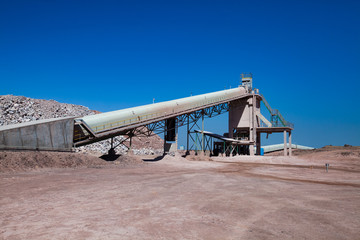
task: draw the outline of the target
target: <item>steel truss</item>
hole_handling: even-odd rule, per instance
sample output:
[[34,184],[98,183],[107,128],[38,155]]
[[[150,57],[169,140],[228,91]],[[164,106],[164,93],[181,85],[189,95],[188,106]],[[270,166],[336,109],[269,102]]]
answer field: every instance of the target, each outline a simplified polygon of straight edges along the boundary
[[[191,132],[194,134],[189,136],[192,141],[192,145],[191,145],[189,150],[194,150],[197,155],[199,153],[198,152],[202,151],[206,152],[207,151],[209,152],[210,156],[215,155],[213,147],[214,145],[214,137],[213,137],[206,135],[203,136],[201,132]],[[221,141],[223,142],[218,142],[216,143],[221,144],[221,152],[218,152],[218,154],[224,154],[224,156],[232,156],[236,155],[241,154],[240,150],[241,146],[238,144],[229,142]],[[204,139],[204,145],[202,149],[201,143],[202,143],[201,139]]]
[[[200,138],[199,137],[194,139],[194,134],[197,135],[193,130],[197,127],[200,128],[198,124],[199,119],[202,119],[202,130],[203,128],[204,118],[211,118],[219,115],[229,111],[229,103],[221,103],[221,104],[192,112],[180,115],[175,118],[176,122],[174,127],[177,128],[186,125],[188,126],[187,135],[187,151],[193,150],[200,151],[198,150],[204,151],[205,149],[210,150],[212,149],[212,146],[204,135]],[[134,136],[143,136],[147,137],[152,136],[156,134],[159,135],[166,132],[174,129],[174,128],[166,129],[165,119],[160,121],[156,122],[135,128],[127,132],[124,136],[126,136],[123,140],[119,140],[114,136],[112,142],[116,140],[116,144],[112,145],[112,148],[115,148],[121,145],[123,145],[130,150],[131,148],[131,138]],[[189,139],[193,140],[191,146],[190,144]],[[129,139],[129,145],[125,145],[128,141]],[[199,147],[199,139],[201,144]]]
[[239,154],[239,147],[238,145],[228,144],[227,145],[224,141],[225,150],[224,152],[225,156],[231,156]]
[[[214,117],[229,111],[229,103],[225,103],[218,105],[201,110],[193,113],[188,116],[187,121],[188,119],[187,125],[188,129],[187,130],[187,153],[193,149],[197,154],[199,151],[204,151],[208,150],[212,153],[212,138],[206,136],[202,133],[195,132],[195,127],[204,131],[204,119],[205,117],[209,118]],[[197,124],[201,117],[202,121],[201,127]]]
[[187,151],[194,150],[196,154],[200,151],[209,151],[211,155],[212,154],[213,144],[213,138],[211,137],[198,132],[190,132],[189,137],[192,141],[192,144],[188,147]]
[[[228,111],[229,107],[228,103],[222,103],[222,104],[215,106],[210,107],[202,110],[195,111],[191,113],[180,115],[176,117],[176,127],[181,127],[188,124],[193,124],[197,122],[202,116],[209,118],[222,114]],[[156,122],[132,129],[131,133],[132,132],[134,136],[151,136],[156,134],[159,135],[167,131],[172,130],[175,128],[166,129],[165,120],[160,121]]]

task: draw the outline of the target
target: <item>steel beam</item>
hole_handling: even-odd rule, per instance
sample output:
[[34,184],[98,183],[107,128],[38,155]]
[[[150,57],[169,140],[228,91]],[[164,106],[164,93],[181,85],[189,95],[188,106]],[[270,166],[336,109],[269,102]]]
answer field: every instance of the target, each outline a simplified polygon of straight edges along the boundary
[[287,156],[287,131],[285,131],[283,132],[284,136],[284,156]]

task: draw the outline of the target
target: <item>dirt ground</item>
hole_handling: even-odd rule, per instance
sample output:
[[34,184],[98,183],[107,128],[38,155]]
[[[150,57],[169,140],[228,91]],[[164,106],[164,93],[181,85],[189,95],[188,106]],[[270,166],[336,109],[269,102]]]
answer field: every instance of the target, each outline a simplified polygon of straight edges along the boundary
[[[360,239],[360,157],[358,148],[348,149],[332,149],[325,151],[311,151],[291,158],[279,156],[258,156],[216,157],[202,161],[193,157],[187,159],[180,157],[135,157],[119,158],[111,163],[92,159],[93,163],[72,165],[63,168],[56,163],[44,166],[39,163],[31,168],[17,167],[8,167],[0,173],[0,239]],[[8,153],[1,152],[1,161],[9,158]],[[329,172],[325,172],[325,162],[330,164]],[[7,166],[14,166],[7,159]],[[51,159],[50,154],[41,156]]]

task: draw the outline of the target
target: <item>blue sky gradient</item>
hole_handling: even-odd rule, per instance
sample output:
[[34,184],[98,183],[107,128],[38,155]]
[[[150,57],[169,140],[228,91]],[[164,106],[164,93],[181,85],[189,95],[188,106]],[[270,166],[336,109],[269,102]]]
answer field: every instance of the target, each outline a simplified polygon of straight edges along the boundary
[[[253,72],[254,84],[267,99],[273,108],[279,109],[286,119],[295,124],[294,142],[299,144],[320,147],[328,144],[337,145],[351,144],[360,146],[360,112],[359,108],[360,72],[360,1],[35,1],[2,0],[0,4],[0,94],[21,95],[34,98],[53,99],[62,102],[84,105],[94,110],[109,111],[151,103],[154,97],[157,102],[215,91],[238,86],[241,72]],[[226,115],[206,121],[206,130],[222,133],[227,129]],[[272,134],[263,144],[278,143],[282,141],[282,134]]]

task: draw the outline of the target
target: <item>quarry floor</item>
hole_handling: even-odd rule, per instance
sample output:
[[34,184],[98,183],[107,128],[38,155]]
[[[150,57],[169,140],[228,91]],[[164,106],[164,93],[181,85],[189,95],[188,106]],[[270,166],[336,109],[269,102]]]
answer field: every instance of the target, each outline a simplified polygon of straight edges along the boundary
[[[326,154],[319,159],[315,157],[294,157],[290,158],[282,156],[214,158],[209,161],[193,161],[179,157],[150,158],[144,156],[145,164],[124,166],[119,167],[115,164],[80,168],[49,168],[20,172],[6,172],[0,174],[0,239],[328,239],[360,239],[360,161],[358,157],[334,158],[326,158]],[[324,170],[324,163],[330,163],[329,173]]]

